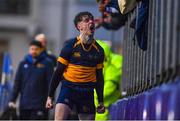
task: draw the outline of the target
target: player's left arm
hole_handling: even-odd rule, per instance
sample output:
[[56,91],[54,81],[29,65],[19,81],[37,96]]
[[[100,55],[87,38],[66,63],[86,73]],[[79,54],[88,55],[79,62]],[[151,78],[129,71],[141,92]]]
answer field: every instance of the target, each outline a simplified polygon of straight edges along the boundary
[[103,96],[104,88],[104,84],[103,69],[104,55],[104,51],[102,51],[102,52],[98,65],[97,63],[96,72],[96,81],[97,79],[96,85],[96,89],[95,87],[98,98],[98,102],[99,104],[97,108],[97,112],[100,113],[104,113],[105,111],[104,103]]
[[104,84],[103,72],[102,69],[97,69],[96,72],[96,76],[97,80],[96,85],[96,90],[98,98],[98,102],[103,104],[103,100],[104,102],[103,98]]

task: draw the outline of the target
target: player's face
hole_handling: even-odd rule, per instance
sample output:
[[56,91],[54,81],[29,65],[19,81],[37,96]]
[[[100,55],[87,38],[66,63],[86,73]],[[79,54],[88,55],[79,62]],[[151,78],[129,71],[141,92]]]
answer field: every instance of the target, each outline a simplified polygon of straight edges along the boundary
[[29,54],[32,55],[33,59],[34,58],[40,55],[41,51],[41,48],[37,46],[33,45],[32,44],[29,48]]
[[78,28],[80,32],[80,33],[84,33],[89,36],[90,35],[94,34],[95,28],[95,26],[94,19],[90,17],[87,15],[88,16],[83,16],[82,19],[82,21],[78,23]]

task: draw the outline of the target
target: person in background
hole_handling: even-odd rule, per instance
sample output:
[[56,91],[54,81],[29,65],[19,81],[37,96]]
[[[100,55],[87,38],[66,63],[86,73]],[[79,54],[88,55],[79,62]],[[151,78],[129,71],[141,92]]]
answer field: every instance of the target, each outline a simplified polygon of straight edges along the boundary
[[[117,100],[121,98],[120,86],[122,71],[122,56],[118,54],[113,53],[110,48],[108,44],[107,44],[101,40],[96,40],[100,46],[104,49],[105,55],[104,67],[103,71],[104,79],[104,104],[107,110],[106,111],[104,114],[96,114],[96,120],[108,120],[109,118],[109,110],[108,110],[111,105],[112,104],[117,101]],[[95,92],[95,104],[97,104],[97,96]]]
[[42,47],[42,53],[48,57],[53,63],[54,67],[56,67],[57,63],[57,57],[50,52],[52,51],[47,50],[47,39],[45,35],[46,34],[39,34],[35,36],[35,40],[39,41],[40,43],[41,41]]
[[13,91],[12,96],[9,103],[9,107],[14,108],[16,107],[16,101],[19,94],[20,94],[20,101],[19,105],[20,117],[21,120],[43,120],[48,119],[48,111],[45,107],[47,97],[48,93],[49,84],[53,71],[53,66],[51,60],[47,58],[44,54],[40,53],[42,52],[41,50],[42,46],[40,42],[34,40],[33,42],[32,40],[29,46],[29,54],[25,56],[24,60],[21,61],[18,68],[15,79]]
[[123,26],[124,26],[125,22],[127,19],[127,15],[122,15],[119,9],[118,2],[118,0],[97,0],[97,1],[99,5],[99,11],[101,12],[102,16],[98,18],[95,19],[96,27],[97,28],[101,27],[102,25],[105,29],[110,30],[117,30]]

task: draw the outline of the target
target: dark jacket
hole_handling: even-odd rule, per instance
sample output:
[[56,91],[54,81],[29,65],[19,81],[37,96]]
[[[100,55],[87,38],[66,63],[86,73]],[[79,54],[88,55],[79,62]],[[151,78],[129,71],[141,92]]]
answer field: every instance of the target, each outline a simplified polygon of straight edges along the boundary
[[43,54],[52,61],[54,67],[58,66],[57,65],[57,57],[54,55],[50,53],[48,52],[50,51],[45,50],[41,53]]
[[38,56],[34,62],[31,55],[27,55],[23,61],[21,62],[20,63],[16,74],[14,88],[13,94],[11,100],[11,101],[15,102],[19,93],[20,93],[20,109],[45,109],[45,105],[48,93],[49,84],[53,71],[53,66],[51,60],[50,60],[43,54],[42,53],[39,57]]

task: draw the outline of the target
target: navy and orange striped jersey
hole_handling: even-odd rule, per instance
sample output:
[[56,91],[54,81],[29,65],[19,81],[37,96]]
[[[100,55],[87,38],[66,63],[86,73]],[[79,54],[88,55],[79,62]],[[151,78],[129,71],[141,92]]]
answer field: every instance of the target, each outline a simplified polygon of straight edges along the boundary
[[63,74],[64,79],[71,82],[76,83],[83,83],[96,82],[96,70],[98,69],[102,69],[103,67],[104,55],[104,51],[102,47],[94,40],[91,45],[83,44],[81,41],[79,37],[77,37],[66,42],[65,46],[62,49],[59,57],[58,58],[58,62],[62,63],[62,64],[66,65],[66,68]]

